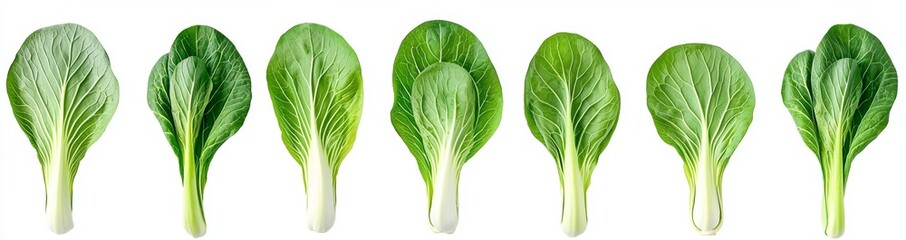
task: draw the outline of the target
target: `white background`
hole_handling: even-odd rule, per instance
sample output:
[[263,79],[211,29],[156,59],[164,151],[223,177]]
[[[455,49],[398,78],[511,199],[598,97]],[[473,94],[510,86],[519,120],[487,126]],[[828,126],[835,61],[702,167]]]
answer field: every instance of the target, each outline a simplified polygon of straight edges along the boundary
[[[856,23],[880,37],[900,72],[906,72],[906,18],[901,4],[865,1],[828,3],[806,2],[706,3],[702,2],[658,3],[507,2],[419,1],[385,3],[317,1],[219,3],[213,2],[52,2],[25,0],[0,3],[0,72],[5,74],[23,40],[37,28],[68,22],[80,23],[94,32],[107,50],[120,85],[120,105],[105,134],[93,145],[82,162],[74,186],[75,229],[60,237],[49,231],[45,223],[43,181],[35,152],[13,119],[7,96],[0,99],[0,239],[192,239],[182,228],[182,193],[177,161],[146,103],[146,83],[151,68],[181,30],[195,24],[212,25],[230,38],[244,58],[252,78],[253,101],[244,127],[221,147],[211,167],[204,201],[208,226],[207,239],[566,239],[559,226],[561,197],[555,162],[527,128],[522,107],[524,73],[540,42],[557,31],[579,32],[600,47],[622,95],[622,111],[616,132],[600,160],[588,193],[589,226],[581,239],[823,239],[820,213],[822,182],[818,161],[803,143],[780,97],[781,78],[790,58],[801,50],[814,49],[829,27],[837,23]],[[392,64],[401,39],[422,21],[442,18],[464,25],[480,38],[497,69],[503,89],[504,103],[502,124],[487,144],[463,169],[460,184],[460,221],[455,235],[435,235],[428,226],[425,187],[414,160],[390,124]],[[265,69],[278,39],[291,26],[305,22],[323,23],[343,35],[357,52],[364,72],[365,104],[356,144],[343,163],[338,179],[337,224],[326,234],[313,233],[306,229],[304,189],[300,169],[283,146],[266,86]],[[757,101],[754,120],[726,170],[723,182],[724,224],[715,238],[700,237],[693,229],[688,210],[688,189],[678,154],[658,138],[645,102],[645,81],[650,64],[668,47],[691,41],[719,45],[741,62],[754,84]],[[906,221],[906,179],[902,135],[906,134],[906,106],[901,98],[894,106],[889,127],[855,160],[846,194],[846,239],[893,239],[901,237]]]

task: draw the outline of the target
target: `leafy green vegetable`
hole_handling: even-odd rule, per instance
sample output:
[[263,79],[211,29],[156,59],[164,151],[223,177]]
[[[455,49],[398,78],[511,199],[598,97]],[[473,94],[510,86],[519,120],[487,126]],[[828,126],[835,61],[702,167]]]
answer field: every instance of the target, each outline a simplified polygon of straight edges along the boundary
[[336,186],[335,180],[341,162],[352,147],[360,119],[363,99],[361,67],[354,51],[344,38],[325,26],[310,23],[295,26],[282,35],[268,66],[267,75],[268,87],[284,142],[291,155],[302,167],[307,197],[308,228],[317,232],[325,232],[331,228],[335,220]]
[[202,205],[203,193],[207,178],[207,172],[214,154],[225,141],[239,130],[244,121],[250,105],[251,93],[249,74],[241,57],[231,42],[222,34],[213,28],[206,26],[192,26],[182,31],[175,40],[169,53],[162,56],[152,69],[148,87],[148,103],[160,123],[166,137],[178,158],[184,191],[184,221],[186,230],[195,238],[205,235],[206,227]]
[[466,161],[475,155],[491,136],[499,125],[502,112],[502,100],[501,89],[496,72],[482,45],[474,34],[463,27],[451,22],[436,20],[423,23],[411,31],[402,41],[394,64],[393,81],[395,100],[391,113],[391,122],[415,158],[427,187],[429,206],[429,220],[433,230],[439,233],[454,233],[458,218],[457,192],[460,169]]
[[73,181],[80,163],[90,146],[100,138],[116,109],[119,95],[118,82],[112,71],[110,61],[104,48],[92,32],[78,24],[61,24],[38,29],[27,38],[16,55],[7,76],[7,89],[15,118],[35,149],[42,168],[46,194],[46,212],[50,229],[59,235],[73,229],[72,212]]
[[620,95],[611,75],[610,69],[598,48],[591,42],[580,35],[569,33],[557,33],[545,40],[530,63],[525,84],[525,113],[528,125],[535,137],[544,144],[556,160],[563,197],[561,227],[566,234],[573,237],[583,233],[587,226],[586,203],[586,191],[591,181],[591,176],[599,157],[609,142],[617,123],[620,107]]
[[831,27],[818,46],[817,51],[805,51],[796,55],[790,63],[785,73],[781,92],[784,103],[789,110],[805,143],[819,159],[824,179],[824,190],[822,218],[824,222],[826,235],[835,238],[841,236],[844,231],[844,207],[843,202],[846,183],[853,159],[871,142],[878,136],[888,123],[890,110],[896,97],[897,87],[897,75],[893,64],[881,42],[873,35],[864,29],[854,25],[836,25]]
[[752,120],[755,101],[752,83],[740,64],[730,55],[719,47],[705,44],[686,44],[673,47],[665,51],[654,63],[649,72],[647,84],[648,107],[658,132],[663,141],[675,148],[684,162],[684,168],[690,189],[690,212],[694,226],[702,235],[713,235],[718,231],[722,223],[722,206],[721,187],[722,175],[731,156],[745,134]]

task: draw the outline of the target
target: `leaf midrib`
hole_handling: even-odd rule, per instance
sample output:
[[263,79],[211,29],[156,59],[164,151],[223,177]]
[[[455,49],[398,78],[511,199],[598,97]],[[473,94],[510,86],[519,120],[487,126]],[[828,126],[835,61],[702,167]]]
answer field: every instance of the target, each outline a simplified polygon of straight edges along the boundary
[[53,157],[51,161],[57,161],[60,166],[71,164],[67,160],[68,156],[66,148],[68,148],[67,133],[65,124],[66,120],[65,114],[68,107],[65,103],[66,95],[66,87],[68,84],[71,77],[69,73],[70,73],[72,67],[71,62],[67,62],[65,72],[66,76],[60,75],[61,81],[59,88],[58,107],[58,116],[56,124],[56,129],[54,142],[55,142]]

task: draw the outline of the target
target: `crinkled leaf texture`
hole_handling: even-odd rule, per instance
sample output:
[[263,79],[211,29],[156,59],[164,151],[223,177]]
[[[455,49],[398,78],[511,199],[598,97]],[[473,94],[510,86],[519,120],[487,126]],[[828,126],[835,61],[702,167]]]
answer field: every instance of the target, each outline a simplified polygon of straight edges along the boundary
[[[446,21],[437,20],[425,22],[414,29],[402,40],[393,68],[393,84],[395,99],[391,114],[391,121],[394,127],[415,158],[427,187],[429,202],[429,219],[435,232],[453,233],[457,220],[456,205],[456,184],[458,180],[459,168],[485,144],[499,125],[502,112],[502,96],[497,74],[483,46],[475,35],[460,25]],[[466,102],[471,102],[472,107],[468,112],[461,109]],[[435,104],[456,102],[455,106],[431,106]],[[466,79],[462,72],[467,72],[471,87],[464,83]],[[460,91],[467,87],[471,88],[473,93],[467,94]],[[419,107],[414,103],[416,95],[421,98]],[[474,115],[473,119],[463,123],[467,115]],[[448,134],[439,140],[437,134]],[[436,99],[444,96],[457,98]]]
[[88,149],[102,135],[117,107],[119,92],[118,82],[112,71],[110,62],[104,48],[92,32],[78,24],[61,24],[38,29],[27,38],[14,59],[7,76],[7,89],[15,118],[35,149],[43,171],[46,194],[46,211],[51,231],[61,234],[72,229],[72,185],[80,162],[84,157]]
[[242,126],[250,106],[251,95],[250,78],[244,62],[233,44],[222,34],[213,28],[206,26],[192,26],[182,31],[176,38],[169,53],[162,56],[152,69],[148,87],[148,103],[160,123],[166,137],[178,159],[185,192],[185,218],[187,231],[195,237],[203,236],[206,230],[201,203],[209,166],[217,149]]
[[785,73],[781,93],[784,103],[790,112],[803,140],[811,151],[819,158],[824,180],[824,211],[822,211],[826,235],[839,238],[844,232],[843,199],[846,183],[853,159],[884,130],[889,120],[889,114],[897,92],[897,73],[891,60],[879,39],[863,28],[849,24],[832,26],[817,47],[817,51],[805,51],[798,54],[791,60]]
[[590,184],[591,176],[601,154],[609,142],[617,123],[620,107],[620,95],[611,75],[610,70],[599,49],[591,42],[580,35],[569,33],[557,33],[545,40],[531,61],[526,75],[525,90],[525,114],[529,128],[534,136],[545,145],[556,161],[563,197],[561,227],[568,236],[576,236],[584,232],[587,225],[585,192]]
[[723,172],[731,156],[745,134],[752,120],[755,100],[752,84],[748,76],[740,64],[729,54],[719,47],[706,44],[684,44],[667,49],[654,63],[649,72],[647,84],[647,103],[658,133],[663,141],[675,148],[684,162],[684,168],[690,188],[690,210],[693,224],[700,233],[706,235],[716,234],[722,223],[721,181]]
[[325,26],[308,23],[295,26],[282,35],[268,66],[267,75],[268,87],[282,135],[283,141],[293,158],[302,166],[308,201],[307,201],[309,228],[314,231],[325,232],[333,225],[335,213],[335,182],[340,164],[353,145],[361,116],[363,96],[361,68],[356,53],[343,37]]

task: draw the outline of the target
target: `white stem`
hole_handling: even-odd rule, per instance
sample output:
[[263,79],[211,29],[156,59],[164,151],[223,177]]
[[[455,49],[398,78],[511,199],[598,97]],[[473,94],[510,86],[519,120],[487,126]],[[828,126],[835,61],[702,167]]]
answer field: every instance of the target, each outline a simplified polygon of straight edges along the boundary
[[331,228],[335,220],[335,206],[336,202],[335,187],[333,171],[324,152],[322,150],[319,139],[313,132],[310,148],[308,152],[309,156],[305,165],[307,208],[308,228],[312,231],[321,233],[326,232]]
[[564,158],[563,165],[562,183],[563,199],[563,206],[561,220],[561,227],[565,234],[571,237],[575,237],[581,234],[586,230],[587,222],[586,197],[585,186],[583,175],[579,168],[579,164],[575,151],[574,144],[568,142],[565,155],[569,157]]
[[693,200],[692,213],[693,222],[701,235],[714,235],[719,230],[721,219],[721,206],[718,186],[717,181],[716,164],[712,162],[709,152],[709,141],[703,140],[700,157],[695,167],[695,184]]
[[69,164],[61,158],[56,158],[47,165],[49,171],[45,173],[46,195],[46,209],[45,209],[49,227],[54,233],[63,234],[71,230],[74,226],[72,215],[72,178]]
[[457,203],[458,185],[458,174],[459,170],[454,160],[444,156],[434,170],[435,174],[433,181],[433,195],[430,205],[429,216],[429,220],[433,231],[437,233],[454,233],[458,222],[458,207]]

